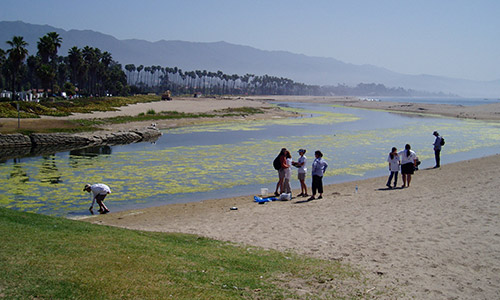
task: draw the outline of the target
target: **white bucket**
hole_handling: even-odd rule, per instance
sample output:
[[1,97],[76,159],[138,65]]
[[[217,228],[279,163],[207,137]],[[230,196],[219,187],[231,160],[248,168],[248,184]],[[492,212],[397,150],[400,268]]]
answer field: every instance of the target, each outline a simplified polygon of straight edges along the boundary
[[268,192],[268,188],[261,188],[260,195],[264,197],[267,196]]
[[291,200],[291,193],[283,193],[279,196],[279,200],[282,201],[287,201]]

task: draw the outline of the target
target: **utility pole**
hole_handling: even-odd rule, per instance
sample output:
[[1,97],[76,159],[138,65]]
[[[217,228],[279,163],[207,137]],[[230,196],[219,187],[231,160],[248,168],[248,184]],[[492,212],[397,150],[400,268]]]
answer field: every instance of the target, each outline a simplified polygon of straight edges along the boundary
[[15,103],[17,104],[18,120],[18,129],[20,129],[20,107],[19,100]]

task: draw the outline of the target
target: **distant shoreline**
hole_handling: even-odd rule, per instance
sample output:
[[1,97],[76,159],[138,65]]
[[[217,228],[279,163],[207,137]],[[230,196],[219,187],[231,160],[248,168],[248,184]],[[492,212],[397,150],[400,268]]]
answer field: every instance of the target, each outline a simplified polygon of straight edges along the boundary
[[[200,124],[208,122],[214,122],[232,120],[257,120],[273,118],[284,118],[297,116],[297,113],[285,111],[273,106],[268,102],[296,102],[323,103],[348,107],[381,110],[397,112],[433,115],[463,119],[469,119],[500,122],[500,102],[489,104],[473,106],[466,106],[442,104],[436,104],[361,100],[357,97],[347,96],[254,96],[236,97],[208,98],[195,98],[183,97],[175,98],[171,101],[162,101],[137,104],[119,107],[117,111],[99,112],[88,114],[76,114],[65,117],[53,117],[43,116],[39,119],[21,119],[21,127],[48,126],[55,121],[60,121],[82,119],[99,119],[120,116],[136,116],[151,110],[158,112],[165,111],[175,111],[185,113],[207,113],[217,110],[246,107],[260,108],[264,113],[234,117],[212,118],[186,118],[154,121],[158,129],[165,129]],[[102,130],[113,131],[130,130],[136,128],[143,128],[151,125],[151,121],[144,121],[140,122],[131,122],[120,124],[108,124],[100,126]],[[0,125],[6,128],[17,128],[17,119],[5,118],[0,120]]]
[[336,96],[332,97],[320,96],[258,96],[254,97],[246,97],[249,99],[271,101],[296,102],[303,102],[324,103],[349,107],[382,110],[397,112],[438,115],[448,117],[452,117],[462,119],[469,119],[491,121],[500,121],[500,102],[474,106],[465,106],[445,104],[437,104],[383,101],[372,101],[362,100],[357,97],[344,97]]

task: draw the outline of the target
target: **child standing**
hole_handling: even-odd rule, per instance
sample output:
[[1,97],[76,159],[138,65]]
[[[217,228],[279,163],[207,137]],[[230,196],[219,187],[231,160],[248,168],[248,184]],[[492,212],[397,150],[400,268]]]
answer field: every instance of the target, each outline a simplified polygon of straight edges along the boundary
[[305,149],[299,149],[298,152],[300,156],[297,162],[292,162],[293,165],[298,168],[298,177],[301,187],[301,192],[298,196],[307,197],[309,196],[307,192],[307,186],[305,182],[305,179],[307,170],[306,165],[307,159],[305,155],[306,151]]
[[394,176],[394,189],[397,185],[397,182],[398,174],[400,166],[400,160],[399,156],[397,152],[397,148],[393,147],[391,152],[390,152],[387,160],[389,164],[389,168],[390,174],[386,185],[388,188],[392,188],[391,185],[391,181]]

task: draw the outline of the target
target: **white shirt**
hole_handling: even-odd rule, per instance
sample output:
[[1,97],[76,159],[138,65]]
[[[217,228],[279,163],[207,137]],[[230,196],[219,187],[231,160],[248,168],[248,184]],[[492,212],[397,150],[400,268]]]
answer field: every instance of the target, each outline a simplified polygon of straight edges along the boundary
[[402,150],[404,151],[401,151],[397,154],[400,156],[401,160],[401,165],[403,165],[412,162],[410,163],[414,163],[417,157],[415,152],[412,150],[410,150],[410,154],[408,157],[406,154],[406,150]]
[[[291,178],[291,167],[285,169],[285,179],[286,179],[290,180]],[[286,161],[287,165],[291,166],[292,160],[291,158],[287,158]]]
[[399,171],[400,165],[400,159],[398,154],[394,152],[392,160],[390,155],[389,153],[387,161],[389,162],[389,168],[391,172],[395,172]]
[[99,183],[100,184],[95,184],[90,187],[93,194],[94,198],[98,195],[101,194],[105,195],[106,194],[111,193],[109,186]]
[[112,192],[111,191],[110,189],[107,185],[103,184],[93,184],[95,185],[91,185],[90,190],[91,188],[92,196],[92,203],[91,207],[93,207],[95,202],[96,196],[100,194],[105,195]]
[[300,158],[299,156],[298,163],[302,164],[298,169],[298,173],[306,173],[307,171],[306,163],[307,159],[307,157],[305,156],[301,156]]

